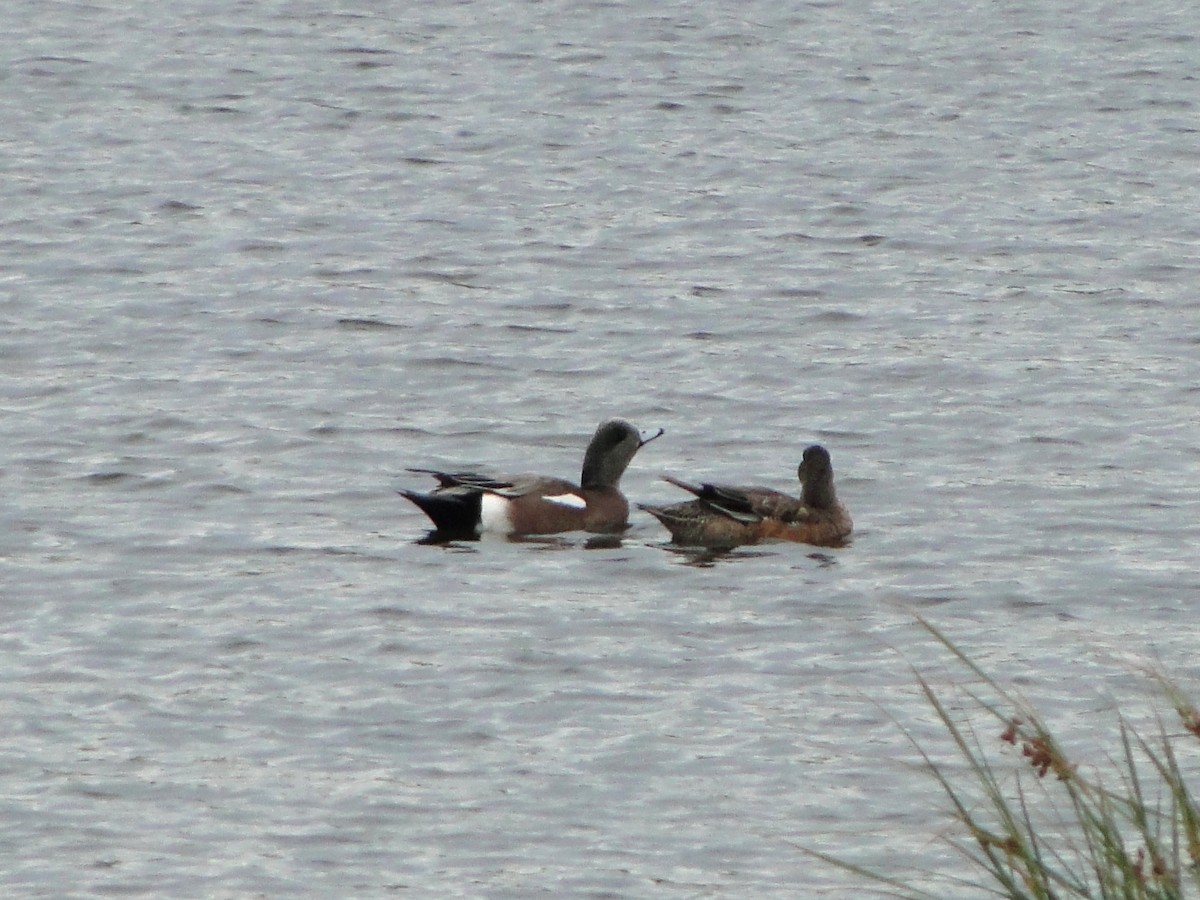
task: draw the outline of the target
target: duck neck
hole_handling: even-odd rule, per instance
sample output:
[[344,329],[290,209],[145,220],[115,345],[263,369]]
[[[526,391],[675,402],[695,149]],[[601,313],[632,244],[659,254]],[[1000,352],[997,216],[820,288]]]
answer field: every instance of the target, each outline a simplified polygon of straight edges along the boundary
[[834,486],[831,478],[821,478],[804,484],[801,499],[806,506],[819,509],[831,509],[838,503]]
[[589,453],[582,470],[580,482],[581,487],[585,489],[598,489],[615,488],[624,470],[627,461],[610,456]]

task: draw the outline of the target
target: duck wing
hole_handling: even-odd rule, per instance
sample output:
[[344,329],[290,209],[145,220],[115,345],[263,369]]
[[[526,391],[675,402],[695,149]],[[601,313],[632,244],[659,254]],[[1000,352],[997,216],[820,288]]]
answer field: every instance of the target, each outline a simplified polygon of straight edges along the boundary
[[451,473],[428,469],[410,468],[411,472],[432,475],[439,483],[438,491],[457,491],[490,493],[511,499],[532,494],[567,494],[579,491],[578,487],[565,480],[534,475],[492,475],[473,472],[455,472]]
[[665,474],[664,480],[691,493],[697,497],[703,506],[736,521],[751,525],[762,520],[763,514],[756,507],[755,494],[766,489],[746,488],[710,483],[692,484]]

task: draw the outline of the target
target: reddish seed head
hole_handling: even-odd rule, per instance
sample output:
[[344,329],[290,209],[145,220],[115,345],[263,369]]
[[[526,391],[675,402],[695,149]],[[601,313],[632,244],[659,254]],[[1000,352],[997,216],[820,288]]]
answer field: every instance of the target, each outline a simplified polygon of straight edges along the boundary
[[1180,716],[1183,723],[1184,728],[1195,736],[1200,737],[1200,711],[1193,707],[1186,707],[1178,710]]
[[1001,740],[1015,746],[1019,727],[1021,723],[1021,719],[1013,717],[1009,722],[1005,730],[1000,736]]

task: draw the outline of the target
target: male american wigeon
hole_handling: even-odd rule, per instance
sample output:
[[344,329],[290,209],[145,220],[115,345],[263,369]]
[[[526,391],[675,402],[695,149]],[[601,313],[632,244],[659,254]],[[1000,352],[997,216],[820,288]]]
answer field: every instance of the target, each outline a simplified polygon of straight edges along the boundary
[[600,424],[586,449],[579,486],[560,478],[532,475],[503,475],[491,476],[465,472],[449,473],[425,469],[408,470],[433,475],[440,485],[430,493],[402,490],[398,492],[416,504],[433,522],[438,532],[448,535],[476,535],[484,532],[531,535],[578,531],[613,533],[627,528],[629,505],[617,484],[638,449],[663,433],[662,429],[644,440],[636,428],[625,420],[613,418]]
[[715,547],[729,547],[772,539],[777,539],[828,546],[841,544],[852,531],[852,522],[848,513],[838,500],[834,486],[830,455],[824,447],[815,444],[806,449],[798,469],[802,490],[799,499],[764,487],[738,487],[706,483],[695,485],[667,476],[665,480],[695,495],[697,500],[666,506],[638,505],[657,518],[671,533],[673,541],[682,544]]

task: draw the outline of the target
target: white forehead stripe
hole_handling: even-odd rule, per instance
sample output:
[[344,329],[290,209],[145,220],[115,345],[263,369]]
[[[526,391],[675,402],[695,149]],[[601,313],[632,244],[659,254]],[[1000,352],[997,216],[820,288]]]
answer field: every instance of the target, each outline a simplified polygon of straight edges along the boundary
[[586,503],[585,499],[575,494],[569,493],[560,495],[548,496],[542,497],[545,501],[557,504],[569,508],[582,510],[586,508]]

